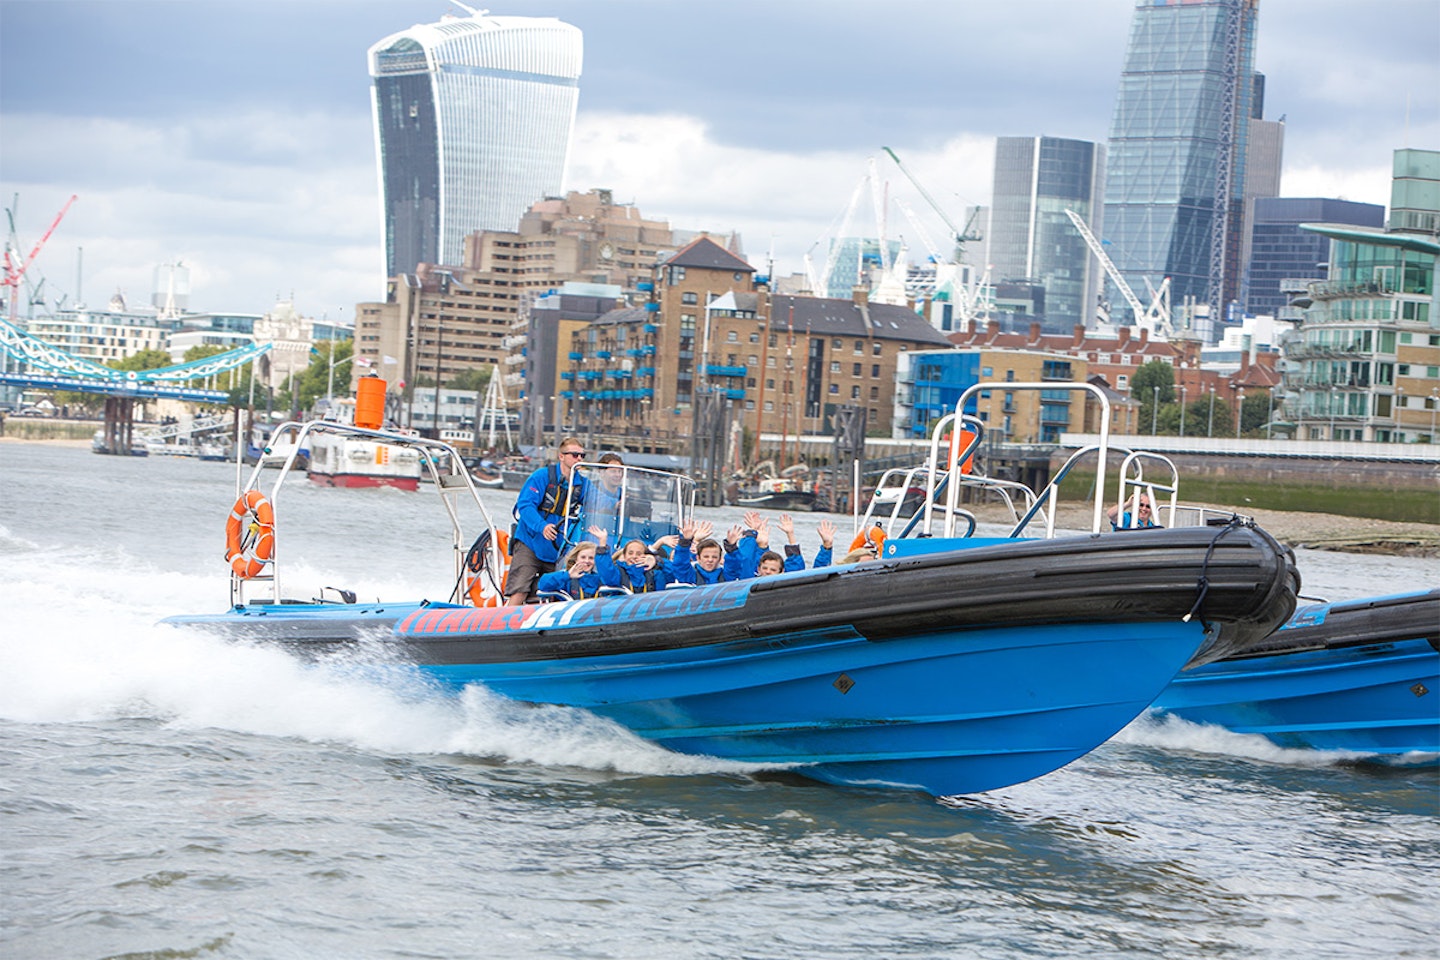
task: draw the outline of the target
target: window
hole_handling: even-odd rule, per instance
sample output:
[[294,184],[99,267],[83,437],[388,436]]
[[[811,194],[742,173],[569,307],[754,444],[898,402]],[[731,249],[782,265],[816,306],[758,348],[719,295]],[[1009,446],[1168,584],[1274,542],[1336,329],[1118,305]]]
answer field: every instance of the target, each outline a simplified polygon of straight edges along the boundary
[[767,400],[764,404],[764,410],[767,412],[773,412],[774,408],[774,402]]
[[774,333],[771,333],[768,338],[768,345],[771,349],[777,347],[778,343],[778,335]]
[[756,355],[749,355],[747,359],[748,361],[748,365],[753,367],[758,365],[758,359]]
[[859,399],[860,395],[860,387],[857,385],[851,387],[851,399]]
[[854,363],[852,366],[852,376],[859,377],[862,375],[862,363]]
[[754,410],[756,405],[754,400],[747,400],[745,406],[746,410]]
[[738,342],[739,338],[737,331],[732,330],[727,333],[727,342],[732,343]]
[[840,361],[831,361],[829,369],[829,372],[833,374],[838,374],[841,372],[840,367]]
[[775,385],[775,380],[772,378],[767,378],[765,382],[766,389],[774,389]]
[[777,358],[774,356],[768,356],[766,364],[767,368],[771,369],[775,369],[777,365]]
[[877,357],[882,355],[882,345],[879,341],[872,344],[872,355]]
[[749,343],[759,343],[759,332],[751,332],[749,335]]
[[843,342],[840,338],[836,338],[832,340],[832,348],[835,350],[839,350],[843,348]]
[[864,351],[864,342],[859,340],[854,341],[853,353],[856,355],[862,355]]
[[877,400],[879,397],[879,390],[878,386],[872,386],[870,389],[870,400]]
[[698,303],[698,297],[696,293],[692,292],[684,292],[682,295],[682,303],[688,305],[694,305]]
[[882,375],[880,372],[881,368],[879,364],[873,364],[871,370],[871,378],[878,378]]
[[839,389],[838,384],[832,382],[829,385],[828,390],[829,394],[834,395],[839,395]]
[[982,367],[981,374],[982,377],[987,378],[993,377],[993,368],[988,366]]

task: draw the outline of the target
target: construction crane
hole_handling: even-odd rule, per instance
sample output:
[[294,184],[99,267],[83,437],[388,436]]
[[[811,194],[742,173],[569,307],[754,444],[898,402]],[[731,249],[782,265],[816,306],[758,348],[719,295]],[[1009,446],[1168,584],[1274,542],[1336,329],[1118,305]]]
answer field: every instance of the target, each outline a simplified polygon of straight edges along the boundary
[[957,227],[944,210],[900,159],[890,147],[882,147],[904,174],[917,189],[929,205],[948,227],[955,243],[954,262],[964,263],[964,243],[982,240],[982,236],[975,231],[975,225],[981,209],[977,206],[973,211],[963,230]]
[[[0,286],[11,288],[7,296],[9,304],[9,315],[12,322],[16,319],[17,303],[20,295],[19,290],[21,278],[34,261],[72,204],[79,198],[75,195],[71,195],[39,241],[35,245],[23,262],[18,261],[19,250],[16,246],[13,208],[7,212],[10,218],[11,242],[7,244],[3,254],[4,274]],[[13,248],[15,257],[11,258]]]
[[1146,279],[1153,300],[1148,308],[1142,306],[1136,294],[1113,263],[1081,217],[1071,209],[1066,209],[1065,213],[1075,227],[1132,309],[1135,323],[1155,335],[1170,338],[1173,334],[1169,306],[1170,277],[1165,277],[1157,291]]

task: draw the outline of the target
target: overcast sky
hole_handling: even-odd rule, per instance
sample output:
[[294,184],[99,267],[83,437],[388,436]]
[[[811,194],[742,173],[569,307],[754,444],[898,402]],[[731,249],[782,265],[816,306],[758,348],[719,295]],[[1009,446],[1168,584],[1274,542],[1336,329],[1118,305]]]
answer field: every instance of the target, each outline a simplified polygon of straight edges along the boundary
[[[191,309],[262,313],[291,294],[303,314],[352,320],[354,303],[379,297],[383,286],[379,204],[365,51],[382,37],[457,9],[442,0],[162,0],[0,0],[0,192],[26,254],[71,194],[79,197],[32,268],[51,302],[61,295],[101,305],[118,289],[134,304],[148,301],[155,265],[180,258],[191,268]],[[799,270],[805,251],[823,249],[873,156],[895,195],[926,216],[930,237],[943,244],[944,230],[879,147],[891,146],[955,219],[967,203],[989,203],[994,136],[1043,135],[1106,140],[1135,0],[716,0],[514,0],[491,13],[559,17],[583,29],[585,60],[567,188],[603,188],[680,228],[740,232],[751,261],[761,268],[773,248],[777,274]],[[1283,194],[1388,202],[1391,152],[1402,145],[1440,150],[1440,0],[1260,0],[1256,67],[1267,75],[1266,118],[1287,118]],[[891,232],[922,246],[907,220],[893,211]]]

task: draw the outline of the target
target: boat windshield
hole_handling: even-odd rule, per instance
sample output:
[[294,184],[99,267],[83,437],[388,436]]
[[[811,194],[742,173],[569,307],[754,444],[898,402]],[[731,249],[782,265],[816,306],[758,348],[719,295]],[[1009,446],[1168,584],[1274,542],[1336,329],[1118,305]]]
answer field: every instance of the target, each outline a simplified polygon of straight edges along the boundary
[[586,530],[591,526],[599,526],[606,530],[609,545],[616,547],[631,539],[640,539],[651,545],[661,537],[678,533],[692,512],[694,482],[690,478],[664,471],[612,463],[602,464],[580,464],[577,468],[589,480],[588,491],[583,507],[583,520]]

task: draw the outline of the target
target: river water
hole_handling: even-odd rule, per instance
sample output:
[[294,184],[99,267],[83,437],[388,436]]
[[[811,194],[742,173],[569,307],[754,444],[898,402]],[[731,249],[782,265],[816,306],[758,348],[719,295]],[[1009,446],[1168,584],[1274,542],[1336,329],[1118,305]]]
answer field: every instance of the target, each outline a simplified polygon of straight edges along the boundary
[[[1435,958],[1440,940],[1440,785],[1435,768],[1376,765],[1337,755],[1275,749],[1262,740],[1189,726],[1138,722],[1096,752],[1048,778],[946,803],[914,793],[825,787],[794,775],[671,755],[581,711],[517,706],[474,689],[455,699],[426,692],[154,625],[166,614],[221,610],[228,602],[221,529],[234,496],[235,466],[186,460],[99,457],[74,447],[0,442],[0,958],[452,958],[1027,958],[1032,957]],[[422,495],[299,486],[282,517],[323,526],[323,535],[282,541],[298,585],[343,586],[367,595],[445,595],[433,499]],[[1306,595],[1336,600],[1435,584],[1435,561],[1301,552]],[[809,556],[819,516],[796,518]],[[487,492],[487,503],[504,515],[512,495]],[[737,511],[705,511],[726,526]]]

